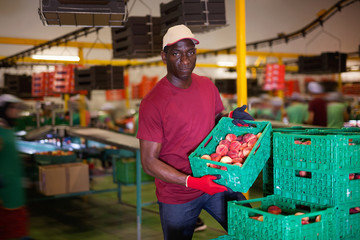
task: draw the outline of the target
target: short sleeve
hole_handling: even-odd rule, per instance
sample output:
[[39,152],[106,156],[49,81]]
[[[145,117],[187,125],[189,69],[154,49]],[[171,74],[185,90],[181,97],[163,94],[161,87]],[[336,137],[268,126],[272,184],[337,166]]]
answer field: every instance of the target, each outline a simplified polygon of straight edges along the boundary
[[139,112],[138,128],[137,137],[139,139],[162,143],[163,136],[162,121],[159,109],[156,108],[154,104],[153,104],[149,101],[145,101],[143,100],[140,105]]

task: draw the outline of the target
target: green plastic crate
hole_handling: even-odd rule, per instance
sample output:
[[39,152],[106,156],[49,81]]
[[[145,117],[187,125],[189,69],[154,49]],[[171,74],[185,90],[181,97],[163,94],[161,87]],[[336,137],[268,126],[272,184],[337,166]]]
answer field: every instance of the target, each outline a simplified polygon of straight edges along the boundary
[[[271,153],[271,146],[270,142],[271,126],[270,122],[245,121],[250,124],[254,124],[254,127],[241,127],[237,126],[232,123],[232,118],[223,117],[209,134],[189,157],[191,167],[194,177],[199,177],[207,175],[221,175],[221,178],[215,181],[220,184],[229,187],[234,191],[247,192],[252,185],[263,168]],[[214,153],[219,142],[225,138],[227,134],[232,133],[238,136],[248,133],[257,134],[263,132],[251,151],[242,167],[222,163],[204,159],[200,157],[205,154],[211,155],[210,154]],[[211,163],[219,166],[223,166],[227,168],[227,170],[212,168],[207,166],[207,163]]]
[[[309,131],[299,133],[283,132],[273,132],[273,152],[274,166],[289,167],[293,167],[311,170],[326,170],[345,171],[352,170],[360,167],[360,134],[352,132],[333,132],[333,130],[315,131],[317,130],[307,130]],[[295,144],[295,140],[304,141],[311,141],[310,145]]]
[[[242,240],[297,240],[301,239],[312,240],[329,240],[336,239],[335,220],[335,208],[323,205],[315,204],[278,196],[272,195],[264,198],[255,199],[243,201],[232,201],[228,202],[228,234]],[[272,205],[275,205],[281,208],[283,213],[279,215],[272,214],[267,212],[267,208]],[[301,219],[305,217],[309,217],[311,221],[321,214],[321,221],[317,222],[312,222],[302,226]],[[250,217],[258,215],[263,215],[263,221],[259,221]],[[295,212],[304,212],[304,215],[295,216]],[[249,203],[255,207],[251,208],[243,205]]]
[[36,154],[35,153],[34,158],[37,164],[43,165],[58,164],[68,163],[72,163],[77,161],[77,157],[75,153],[72,153],[74,154],[63,156],[45,155]]
[[336,228],[338,239],[344,239],[348,240],[359,239],[360,237],[360,212],[352,214],[350,214],[350,208],[359,207],[360,207],[360,202],[358,201],[354,201],[356,202],[352,202],[344,204],[339,204],[336,208]]
[[[359,167],[353,172],[346,172],[326,171],[301,169],[280,167],[274,167],[274,194],[281,196],[305,201],[315,203],[335,206],[343,203],[355,201],[360,201],[360,179],[349,180],[349,173],[360,173],[360,169]],[[299,170],[310,172],[312,177],[299,177]]]
[[[114,178],[114,182],[119,183],[126,185],[135,184],[136,182],[136,162],[134,158],[119,158],[115,159],[115,169],[113,169]],[[154,181],[154,177],[151,176],[145,173],[141,166],[141,181],[144,182],[149,182]]]

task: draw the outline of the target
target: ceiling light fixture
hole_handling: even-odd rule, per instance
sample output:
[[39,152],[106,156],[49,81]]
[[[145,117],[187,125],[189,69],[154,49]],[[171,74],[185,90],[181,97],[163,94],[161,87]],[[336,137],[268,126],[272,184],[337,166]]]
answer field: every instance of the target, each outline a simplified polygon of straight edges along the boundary
[[80,59],[78,56],[64,56],[48,55],[32,55],[32,57],[30,58],[37,60],[47,60],[64,61],[73,61],[77,62],[81,60]]

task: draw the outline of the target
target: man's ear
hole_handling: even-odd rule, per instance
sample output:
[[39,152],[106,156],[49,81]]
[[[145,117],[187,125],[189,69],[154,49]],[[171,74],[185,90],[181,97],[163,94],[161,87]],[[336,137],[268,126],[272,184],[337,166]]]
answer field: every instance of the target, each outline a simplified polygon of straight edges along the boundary
[[163,51],[161,51],[161,57],[164,64],[168,63],[166,61],[166,53]]

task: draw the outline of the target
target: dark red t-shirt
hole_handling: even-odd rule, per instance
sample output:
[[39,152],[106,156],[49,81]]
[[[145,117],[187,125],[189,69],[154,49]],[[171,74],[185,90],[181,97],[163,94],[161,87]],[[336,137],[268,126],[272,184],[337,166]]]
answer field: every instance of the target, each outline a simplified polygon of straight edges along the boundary
[[[199,76],[192,73],[192,83],[190,87],[185,89],[178,88],[171,84],[166,77],[162,78],[147,96],[141,101],[139,112],[139,122],[137,138],[150,141],[161,143],[162,145],[159,156],[159,159],[165,162],[181,172],[187,174],[192,174],[188,156],[212,130],[215,124],[215,116],[219,113],[224,110],[218,90],[209,78]],[[155,178],[157,199],[161,202],[171,204],[185,203],[193,200],[203,194],[203,192],[195,189],[187,188],[181,185],[168,183]]]
[[314,98],[313,100],[309,102],[309,104],[308,111],[314,113],[314,119],[312,125],[325,126],[326,128],[327,124],[327,103],[324,99],[320,98]]

